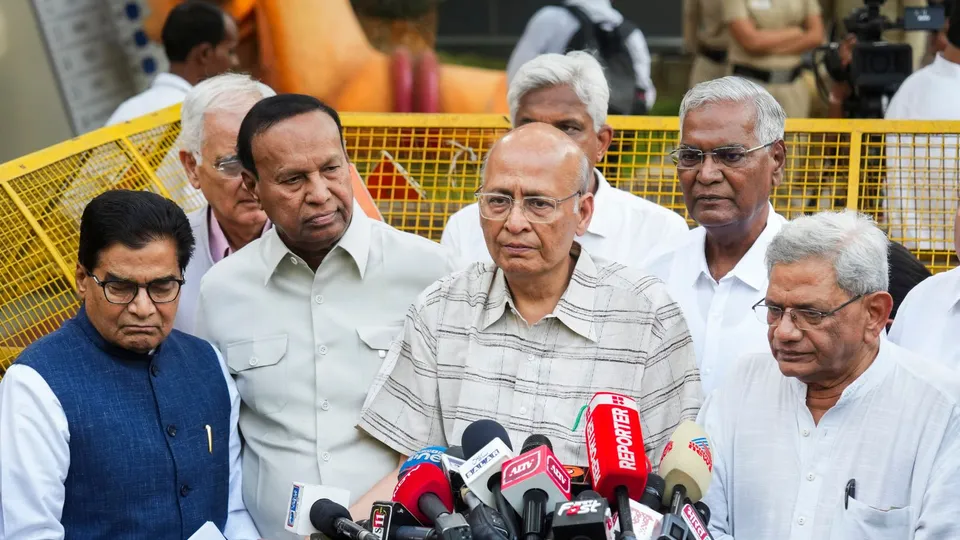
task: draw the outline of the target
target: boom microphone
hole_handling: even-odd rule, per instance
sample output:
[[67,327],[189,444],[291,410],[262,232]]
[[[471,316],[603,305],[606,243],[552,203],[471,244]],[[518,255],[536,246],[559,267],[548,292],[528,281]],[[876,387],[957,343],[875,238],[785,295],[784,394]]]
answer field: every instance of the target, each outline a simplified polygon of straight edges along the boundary
[[553,452],[549,439],[541,435],[530,435],[524,443],[523,454],[504,463],[502,469],[503,473],[501,490],[503,496],[516,511],[522,515],[524,540],[541,540],[545,537],[544,521],[548,508],[555,508],[557,503],[570,500],[571,478]]
[[406,508],[421,522],[433,524],[441,540],[472,540],[470,529],[462,515],[452,513],[453,497],[448,483],[441,469],[427,463],[422,463],[410,469],[398,483],[393,494],[394,501],[400,503]]
[[587,409],[586,432],[588,456],[595,490],[617,509],[622,538],[630,539],[634,537],[629,500],[629,493],[640,494],[644,490],[650,466],[644,451],[639,414],[635,400],[622,394],[599,392],[592,399]]
[[371,532],[364,529],[352,521],[349,511],[344,507],[328,499],[320,499],[311,506],[309,517],[312,525],[329,538],[342,538],[350,540],[379,540]]

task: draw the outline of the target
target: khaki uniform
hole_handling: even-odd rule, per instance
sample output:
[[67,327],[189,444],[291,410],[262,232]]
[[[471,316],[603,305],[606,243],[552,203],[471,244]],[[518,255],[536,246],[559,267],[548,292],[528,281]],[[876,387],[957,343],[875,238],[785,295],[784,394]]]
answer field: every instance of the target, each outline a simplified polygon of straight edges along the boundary
[[[802,26],[808,16],[821,14],[821,7],[817,0],[722,0],[724,20],[727,24],[735,20],[747,18],[751,19],[758,29],[774,30]],[[803,61],[801,55],[753,55],[744,50],[735,40],[731,38],[729,48],[729,63],[733,66],[743,66],[750,69],[780,73],[792,71],[800,67]],[[788,83],[767,83],[757,79],[778,101],[783,107],[788,117],[803,118],[809,116],[810,106],[810,98],[807,86],[799,75]]]
[[[828,27],[831,22],[837,23],[837,29],[833,38],[839,42],[848,32],[843,22],[855,9],[864,7],[864,0],[819,0],[824,14],[825,23]],[[888,30],[882,36],[883,40],[893,43],[905,43],[911,45],[914,71],[920,68],[927,46],[929,32],[919,31]],[[879,12],[889,20],[896,21],[903,16],[905,7],[924,7],[928,6],[928,0],[885,0]]]
[[684,16],[683,33],[685,49],[694,54],[694,60],[690,75],[689,87],[701,83],[728,75],[728,64],[725,58],[721,61],[717,58],[710,58],[721,52],[726,55],[729,43],[729,35],[723,19],[723,6],[720,0],[684,0]]

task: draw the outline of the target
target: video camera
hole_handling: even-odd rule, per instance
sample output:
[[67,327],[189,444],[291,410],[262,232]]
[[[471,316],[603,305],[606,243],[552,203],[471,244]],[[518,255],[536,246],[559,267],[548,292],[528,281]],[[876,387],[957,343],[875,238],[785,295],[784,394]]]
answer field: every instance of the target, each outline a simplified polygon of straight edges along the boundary
[[[839,43],[834,42],[817,50],[825,53],[824,64],[831,78],[838,82],[847,82],[853,91],[843,104],[843,113],[845,118],[883,118],[883,99],[892,97],[902,83],[913,71],[911,45],[883,42],[882,35],[884,31],[898,29],[908,31],[939,31],[946,21],[943,6],[905,7],[903,18],[893,22],[879,11],[885,0],[864,0],[864,6],[855,10],[843,21],[848,34],[853,34],[856,38],[850,65],[843,67],[839,54]],[[819,77],[819,71],[815,69],[821,93],[825,95],[824,87]],[[837,36],[839,42],[845,36]]]

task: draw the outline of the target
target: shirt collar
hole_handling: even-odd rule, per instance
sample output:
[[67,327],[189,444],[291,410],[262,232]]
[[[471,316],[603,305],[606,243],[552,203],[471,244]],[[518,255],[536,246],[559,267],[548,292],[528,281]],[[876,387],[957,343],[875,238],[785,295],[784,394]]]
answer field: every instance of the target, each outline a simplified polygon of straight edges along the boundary
[[[894,348],[882,333],[879,338],[879,349],[876,357],[870,366],[844,390],[834,407],[841,407],[858,400],[883,383],[896,364]],[[794,377],[787,378],[797,392],[797,397],[805,407],[806,405],[807,385]]]
[[[555,317],[572,331],[593,342],[598,342],[598,336],[594,326],[594,312],[596,288],[598,280],[598,272],[595,263],[586,251],[582,250],[580,245],[575,242],[571,249],[571,255],[578,258],[574,270],[566,288],[551,316]],[[489,288],[480,327],[481,332],[500,319],[506,311],[508,305],[514,305],[503,270],[495,267],[493,279]]]
[[[750,248],[738,262],[728,275],[738,279],[755,290],[763,292],[768,280],[765,263],[765,253],[774,236],[779,232],[785,222],[784,218],[775,212],[772,206],[768,204],[768,216],[764,229]],[[703,275],[712,280],[708,265],[705,256],[706,229],[702,227],[698,227],[691,232],[694,236],[686,248],[694,251],[692,256],[696,258],[696,264],[686,265],[680,269],[682,273],[681,282],[693,284]]]
[[[364,277],[371,245],[372,225],[371,221],[354,200],[352,219],[343,235],[331,251],[328,256],[338,249],[342,249],[349,254],[356,264],[361,278]],[[305,264],[300,257],[294,254],[285,244],[279,235],[277,227],[273,227],[263,235],[262,255],[267,269],[264,284],[268,282],[279,266],[289,254],[292,258],[291,264]]]
[[[231,248],[223,230],[215,216],[211,207],[208,206],[208,227],[209,249],[212,260],[216,263],[233,253],[233,249]],[[268,218],[265,223],[260,236],[273,225]]]
[[616,214],[617,205],[615,199],[617,193],[613,192],[616,188],[611,186],[599,170],[595,168],[594,173],[598,187],[595,195],[594,212],[590,223],[587,228],[588,233],[603,237],[612,236],[620,232],[621,221]]
[[171,87],[181,91],[186,94],[194,87],[191,84],[180,76],[170,73],[159,73],[152,82],[151,87],[158,87],[162,86]]
[[942,56],[942,53],[937,53],[932,64],[936,70],[942,72],[943,74],[955,77],[960,77],[960,64],[955,63],[948,60]]

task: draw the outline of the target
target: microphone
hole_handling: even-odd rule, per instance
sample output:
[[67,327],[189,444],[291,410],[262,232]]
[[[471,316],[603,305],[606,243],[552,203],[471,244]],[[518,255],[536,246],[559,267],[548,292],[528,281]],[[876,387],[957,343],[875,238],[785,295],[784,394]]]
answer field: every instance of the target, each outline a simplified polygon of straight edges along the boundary
[[501,493],[508,503],[522,516],[524,540],[542,540],[546,533],[543,525],[547,507],[554,508],[558,502],[570,501],[571,479],[552,451],[552,445],[547,437],[535,434],[528,437],[524,443],[521,455],[504,463],[502,467],[502,478]]
[[447,455],[461,460],[465,459],[463,448],[460,446],[451,446],[443,453]]
[[564,465],[565,470],[571,478],[571,497],[575,497],[585,490],[592,490],[592,482],[589,475],[589,470],[586,466],[572,465]]
[[711,512],[708,506],[701,500],[696,502],[694,506],[702,518],[705,525],[708,525],[711,516]]
[[348,510],[343,506],[328,499],[320,499],[312,504],[309,514],[310,520],[314,527],[329,538],[343,538],[349,540],[377,540],[376,536],[352,521]]
[[669,507],[669,513],[664,516],[660,539],[667,539],[706,538],[710,536],[697,510],[692,505],[700,500],[709,487],[712,477],[713,461],[706,432],[693,421],[684,421],[677,428],[665,447],[660,462],[659,471],[669,489],[664,490],[662,502]]
[[398,483],[393,494],[393,500],[400,503],[406,508],[422,523],[432,523],[437,532],[440,540],[471,540],[472,536],[467,522],[461,515],[452,513],[453,499],[449,484],[441,469],[430,464],[422,463],[410,469]]
[[[658,538],[662,527],[663,515],[659,512],[664,484],[663,479],[654,474],[648,474],[646,486],[639,502],[630,499],[631,519],[637,540],[653,540]],[[619,522],[614,529],[619,532]]]
[[454,496],[454,510],[461,511],[466,508],[461,495],[461,488],[465,486],[462,476],[460,472],[460,468],[466,461],[453,456],[448,453],[444,453],[441,457],[440,465],[451,487],[452,492]]
[[631,490],[634,494],[642,493],[645,487],[649,470],[649,463],[644,452],[639,414],[635,400],[620,394],[599,391],[592,399],[587,410],[586,428],[587,448],[591,473],[596,491],[617,508],[622,538],[631,539],[635,537],[629,502]]
[[558,503],[555,510],[552,525],[552,532],[554,540],[598,540],[605,539],[612,540],[612,529],[608,528],[607,522],[612,516],[607,502],[596,492],[588,490],[579,494],[576,500]]
[[423,524],[415,518],[411,512],[400,503],[391,501],[377,501],[372,506],[369,520],[371,527],[371,532],[381,540],[395,540],[399,533],[399,529],[403,527],[418,527]]
[[439,446],[431,446],[422,449],[409,456],[407,460],[401,465],[398,477],[402,477],[412,468],[422,463],[426,463],[431,464],[437,467],[441,467],[441,457],[445,454],[446,448]]
[[517,528],[513,510],[505,501],[500,490],[503,463],[514,456],[507,431],[500,424],[492,420],[482,419],[474,422],[466,428],[462,436],[462,444],[465,455],[471,456],[460,468],[465,485],[486,505],[496,508],[504,518],[511,537],[517,537]]
[[321,532],[310,522],[310,510],[315,503],[322,499],[327,499],[344,507],[348,506],[350,499],[350,491],[334,487],[308,484],[293,481],[289,503],[287,507],[287,517],[284,529],[301,537]]
[[505,519],[500,513],[481,502],[467,487],[463,486],[460,491],[462,498],[469,509],[466,518],[475,540],[516,540],[516,537],[511,535]]

